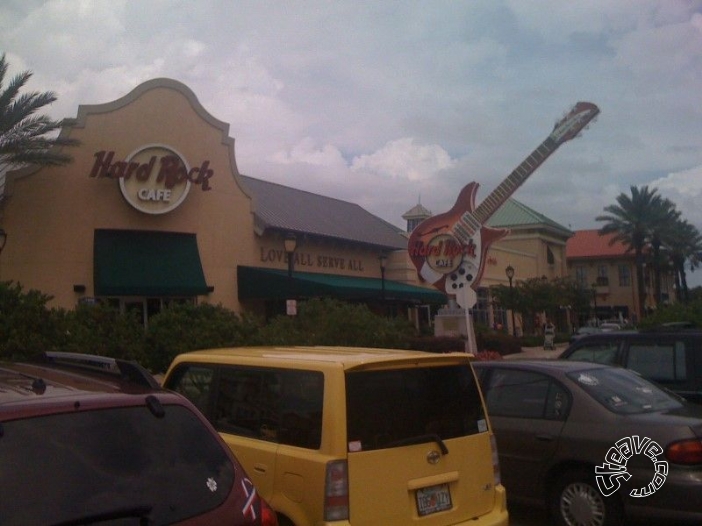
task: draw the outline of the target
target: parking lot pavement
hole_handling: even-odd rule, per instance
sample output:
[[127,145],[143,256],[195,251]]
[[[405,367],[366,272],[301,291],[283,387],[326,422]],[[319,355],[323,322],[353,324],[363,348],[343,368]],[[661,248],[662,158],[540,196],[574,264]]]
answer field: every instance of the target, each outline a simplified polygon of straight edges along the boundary
[[503,356],[505,359],[518,359],[541,358],[548,358],[555,359],[567,348],[568,344],[566,343],[560,343],[555,345],[555,349],[553,350],[548,349],[546,350],[541,347],[523,347],[522,352]]

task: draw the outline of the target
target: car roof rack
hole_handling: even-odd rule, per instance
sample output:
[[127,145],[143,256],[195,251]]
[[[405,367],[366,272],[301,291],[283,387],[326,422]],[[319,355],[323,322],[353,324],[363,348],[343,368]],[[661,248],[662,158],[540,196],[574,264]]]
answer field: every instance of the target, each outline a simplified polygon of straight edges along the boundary
[[145,387],[157,389],[161,387],[151,373],[135,361],[126,360],[96,355],[71,352],[48,351],[44,353],[44,358],[47,363],[58,365],[62,365],[107,374],[115,375],[134,383]]

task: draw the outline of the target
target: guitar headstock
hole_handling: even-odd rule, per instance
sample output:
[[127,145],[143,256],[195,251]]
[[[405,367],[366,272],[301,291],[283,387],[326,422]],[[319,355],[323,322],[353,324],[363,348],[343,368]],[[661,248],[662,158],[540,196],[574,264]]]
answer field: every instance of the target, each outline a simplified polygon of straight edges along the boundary
[[559,145],[574,138],[599,114],[600,110],[595,104],[588,102],[578,102],[569,112],[569,113],[555,124],[553,132],[548,136]]

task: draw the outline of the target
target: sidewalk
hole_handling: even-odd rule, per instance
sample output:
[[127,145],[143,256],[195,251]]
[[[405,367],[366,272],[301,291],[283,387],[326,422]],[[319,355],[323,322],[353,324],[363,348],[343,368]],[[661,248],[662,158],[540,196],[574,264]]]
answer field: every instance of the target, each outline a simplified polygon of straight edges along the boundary
[[567,348],[568,344],[566,343],[557,343],[554,350],[544,350],[543,347],[523,347],[521,353],[505,355],[503,358],[507,360],[512,359],[546,358],[555,359]]

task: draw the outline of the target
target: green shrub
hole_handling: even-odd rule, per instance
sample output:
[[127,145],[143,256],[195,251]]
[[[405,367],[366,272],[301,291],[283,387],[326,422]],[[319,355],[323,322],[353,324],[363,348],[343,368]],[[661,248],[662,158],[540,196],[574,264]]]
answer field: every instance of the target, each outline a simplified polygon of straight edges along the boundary
[[53,298],[35,290],[23,291],[23,287],[19,284],[11,282],[0,282],[0,359],[14,360],[31,358],[46,351],[57,350],[58,343],[61,339],[61,327],[59,321],[60,316],[58,312],[48,309],[46,305]]
[[425,336],[423,337],[412,338],[409,342],[409,348],[413,350],[418,350],[428,352],[442,353],[455,352],[465,352],[465,340],[460,337],[441,336],[439,337]]
[[493,361],[502,360],[502,354],[496,351],[488,350],[490,351],[483,351],[476,353],[475,357],[477,361]]
[[175,356],[182,353],[199,349],[238,346],[246,345],[256,341],[260,323],[253,317],[239,317],[235,312],[220,305],[200,304],[201,305],[181,304],[169,308],[150,318],[147,334],[148,352],[143,364],[155,372],[164,372]]
[[522,344],[522,340],[511,335],[489,330],[490,331],[476,331],[476,341],[479,351],[495,351],[504,356],[521,352]]
[[260,343],[268,345],[282,344],[291,345],[326,345],[401,348],[407,346],[415,331],[409,321],[401,318],[388,318],[376,315],[364,304],[354,304],[326,298],[315,298],[299,304],[297,316],[279,316],[261,329]]
[[59,349],[63,351],[85,353],[137,361],[143,363],[147,358],[146,343],[143,325],[140,320],[131,314],[121,314],[116,308],[97,303],[88,305],[78,305],[75,310],[61,312],[62,335]]
[[676,303],[669,305],[664,305],[642,319],[639,323],[639,329],[647,329],[655,327],[665,323],[686,321],[691,323],[695,327],[702,327],[702,300],[697,299],[688,303]]

